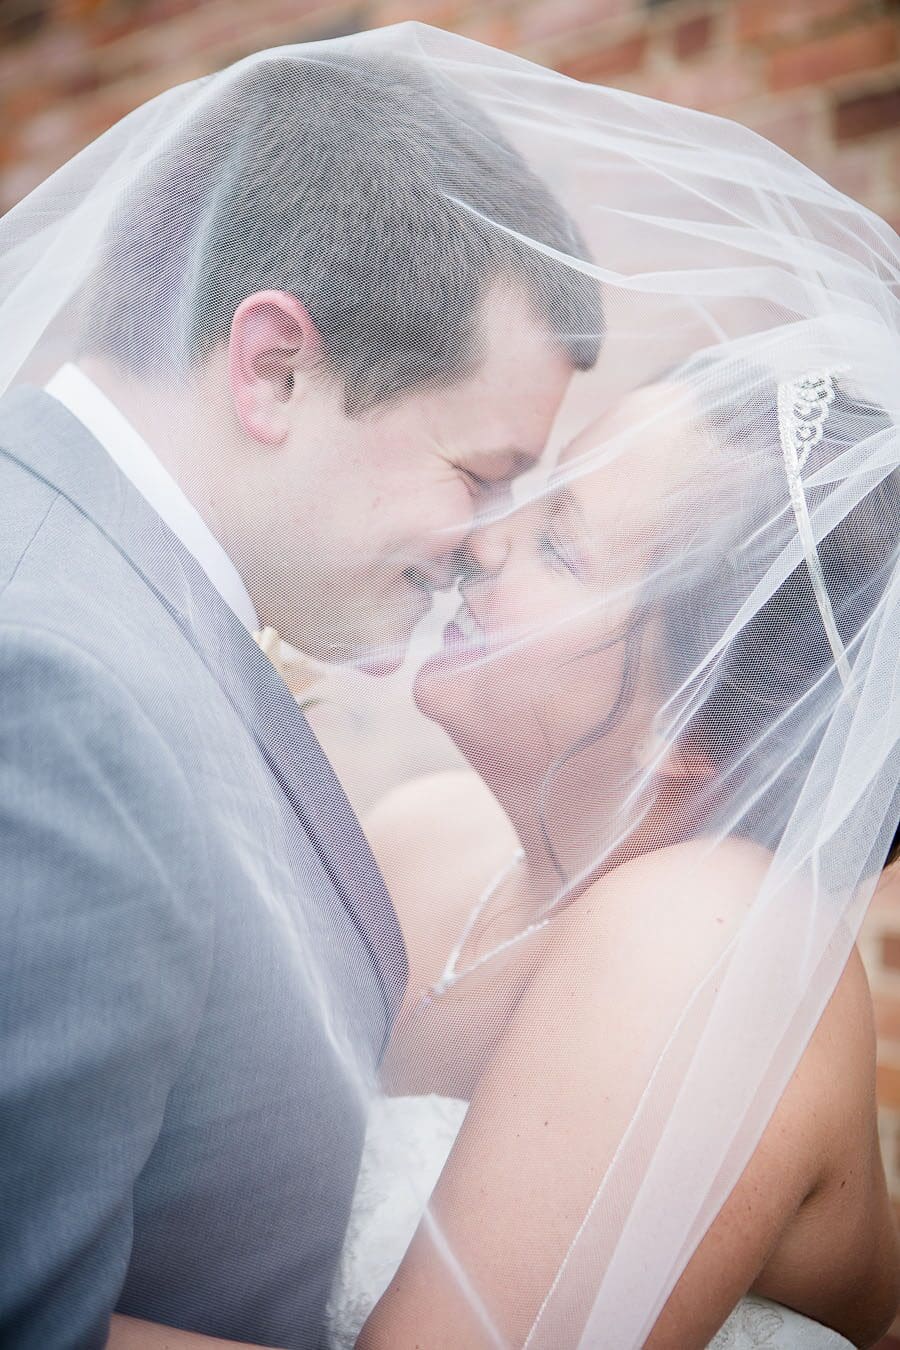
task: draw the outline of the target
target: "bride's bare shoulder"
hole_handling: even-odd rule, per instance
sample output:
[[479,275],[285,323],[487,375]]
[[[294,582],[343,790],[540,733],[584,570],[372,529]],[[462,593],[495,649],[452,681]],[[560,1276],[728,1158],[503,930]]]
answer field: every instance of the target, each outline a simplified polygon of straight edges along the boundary
[[646,853],[621,865],[595,883],[563,913],[567,926],[609,950],[633,950],[638,968],[661,961],[673,972],[680,952],[691,968],[723,951],[740,926],[765,877],[772,855],[750,841],[735,839],[717,843],[701,838]]
[[696,838],[643,854],[621,865],[593,884],[583,897],[593,903],[602,902],[605,907],[621,907],[630,913],[655,919],[668,914],[683,920],[689,910],[705,918],[714,917],[729,919],[743,913],[756,894],[771,862],[771,853],[749,840],[732,838],[721,841]]
[[[612,971],[615,980],[624,969],[632,981],[651,981],[657,994],[668,988],[676,1000],[722,957],[757,899],[771,867],[772,854],[748,840],[732,839],[716,843],[698,839],[634,858],[597,882],[561,916],[571,927],[563,950],[584,953],[584,958]],[[874,1052],[871,1003],[865,971],[858,952],[848,944],[848,959],[813,1044],[827,1046],[826,1062],[833,1065],[839,1050],[871,1077],[870,1061]],[[851,1083],[849,1071],[843,1081]]]

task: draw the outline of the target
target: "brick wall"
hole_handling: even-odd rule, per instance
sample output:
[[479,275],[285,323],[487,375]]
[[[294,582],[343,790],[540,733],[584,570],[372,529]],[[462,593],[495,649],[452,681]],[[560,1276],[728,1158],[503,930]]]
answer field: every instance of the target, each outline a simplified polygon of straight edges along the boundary
[[[173,83],[205,73],[260,47],[324,37],[410,18],[420,19],[520,53],[579,79],[603,82],[729,116],[755,128],[900,227],[900,0],[648,0],[344,0],[329,4],[307,0],[150,0],[0,0],[0,210],[5,210],[64,160],[131,108]],[[875,996],[880,1045],[879,1090],[885,1160],[900,1210],[900,867],[895,881],[880,888],[862,943]]]
[[118,116],[164,87],[215,68],[261,46],[325,36],[414,16],[512,50],[583,80],[602,81],[732,117],[751,125],[896,224],[900,219],[900,0],[627,0],[332,0],[255,0],[251,7],[239,0],[0,0],[0,210],[5,209]]

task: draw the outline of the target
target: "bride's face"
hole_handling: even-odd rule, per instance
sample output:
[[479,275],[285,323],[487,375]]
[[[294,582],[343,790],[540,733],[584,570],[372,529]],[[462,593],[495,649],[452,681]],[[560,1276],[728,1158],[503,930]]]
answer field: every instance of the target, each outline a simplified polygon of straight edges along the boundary
[[646,597],[662,593],[666,549],[676,540],[680,486],[694,476],[704,438],[698,431],[692,401],[683,388],[659,383],[637,391],[579,435],[566,451],[544,497],[477,531],[470,544],[474,575],[461,586],[462,605],[445,632],[442,650],[418,674],[414,692],[419,709],[445,728],[476,768],[488,778],[507,773],[526,783],[587,739],[586,773],[606,768],[617,775],[645,758],[647,738],[662,692],[660,626]]

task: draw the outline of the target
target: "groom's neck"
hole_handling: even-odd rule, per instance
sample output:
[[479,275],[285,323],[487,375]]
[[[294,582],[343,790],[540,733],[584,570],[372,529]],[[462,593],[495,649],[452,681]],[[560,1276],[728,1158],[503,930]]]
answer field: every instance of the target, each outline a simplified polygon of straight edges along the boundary
[[205,399],[202,419],[197,412],[198,399],[194,397],[188,384],[166,379],[138,379],[119,365],[99,356],[85,355],[78,360],[78,365],[114,405],[149,447],[155,457],[175,481],[228,554],[233,558],[227,517],[220,508],[224,495],[220,490],[223,475],[228,475],[227,448],[229,442],[226,420],[210,401]]

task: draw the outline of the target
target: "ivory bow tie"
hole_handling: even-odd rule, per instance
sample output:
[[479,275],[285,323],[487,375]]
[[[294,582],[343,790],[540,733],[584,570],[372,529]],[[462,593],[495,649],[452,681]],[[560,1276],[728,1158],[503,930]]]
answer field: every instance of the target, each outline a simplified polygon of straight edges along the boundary
[[304,696],[322,677],[322,671],[302,653],[281,639],[274,627],[267,626],[253,635],[256,642],[278,672],[292,693],[304,704],[314,701]]

